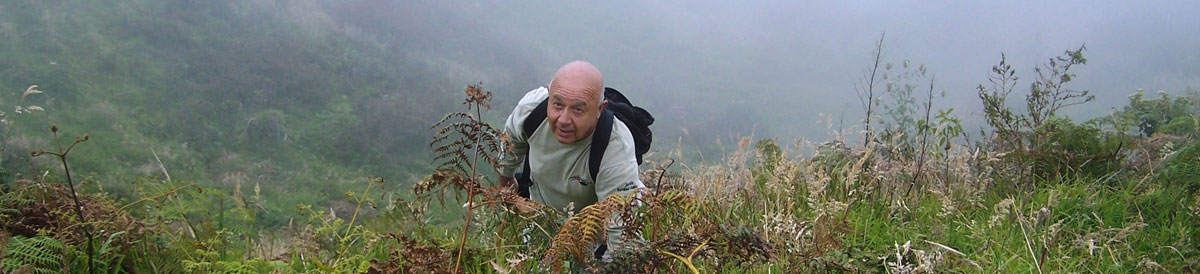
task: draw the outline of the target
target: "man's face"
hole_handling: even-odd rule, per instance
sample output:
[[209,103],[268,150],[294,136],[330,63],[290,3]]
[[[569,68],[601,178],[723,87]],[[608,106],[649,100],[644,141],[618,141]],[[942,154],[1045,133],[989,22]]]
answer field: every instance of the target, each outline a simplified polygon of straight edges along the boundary
[[547,117],[552,131],[558,142],[565,144],[571,144],[583,139],[592,134],[602,110],[606,103],[599,100],[599,93],[603,91],[584,85],[574,85],[566,81],[557,81],[550,86],[547,113]]

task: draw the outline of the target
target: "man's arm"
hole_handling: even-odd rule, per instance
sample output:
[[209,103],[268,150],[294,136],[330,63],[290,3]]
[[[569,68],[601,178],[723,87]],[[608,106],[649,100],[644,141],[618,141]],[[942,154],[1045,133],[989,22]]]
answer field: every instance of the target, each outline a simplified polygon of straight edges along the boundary
[[505,121],[504,132],[509,137],[508,149],[502,153],[499,163],[499,178],[498,183],[503,186],[510,185],[515,188],[516,184],[513,177],[519,164],[523,161],[529,149],[529,145],[527,140],[528,136],[524,136],[523,127],[524,121],[536,106],[548,96],[548,91],[543,87],[538,88],[526,93]]
[[520,115],[520,105],[509,117],[505,123],[504,132],[508,137],[508,149],[502,153],[499,163],[500,184],[516,182],[513,177],[519,164],[523,161],[529,149],[529,145],[522,131],[522,126],[525,115]]

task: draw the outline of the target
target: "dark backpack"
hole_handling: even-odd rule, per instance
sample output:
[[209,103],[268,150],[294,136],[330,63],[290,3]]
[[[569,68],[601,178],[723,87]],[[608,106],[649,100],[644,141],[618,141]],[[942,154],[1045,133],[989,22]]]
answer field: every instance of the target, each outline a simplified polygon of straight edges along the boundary
[[[639,166],[643,161],[642,155],[649,151],[652,138],[652,133],[649,127],[654,121],[653,116],[643,108],[633,105],[625,96],[615,89],[606,87],[604,95],[608,102],[607,107],[602,112],[592,136],[593,142],[589,157],[589,169],[592,181],[596,181],[600,165],[611,135],[611,129],[615,118],[621,120],[629,129],[633,137],[635,145],[635,157]],[[548,99],[541,102],[524,121],[523,128],[523,134],[527,139],[536,130],[547,117]],[[529,188],[532,184],[527,154],[522,172],[516,175],[519,194],[523,197],[529,198]]]

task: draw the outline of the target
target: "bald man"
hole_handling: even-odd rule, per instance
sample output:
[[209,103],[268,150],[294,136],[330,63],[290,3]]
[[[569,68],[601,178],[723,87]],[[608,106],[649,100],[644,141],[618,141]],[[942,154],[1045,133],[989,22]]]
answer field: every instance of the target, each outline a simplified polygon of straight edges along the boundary
[[[611,128],[596,128],[605,106],[603,77],[598,69],[591,64],[583,61],[574,61],[563,66],[557,71],[548,88],[540,87],[526,93],[506,121],[505,131],[510,137],[511,150],[501,157],[500,184],[516,187],[515,177],[518,166],[526,160],[531,174],[525,174],[532,182],[528,187],[527,198],[556,209],[577,211],[615,194],[628,194],[643,186],[640,180],[634,140],[628,127],[618,119],[613,119]],[[525,121],[544,100],[546,104],[546,119],[528,136],[524,136]],[[589,154],[595,142],[607,142],[596,178],[591,178],[589,167]],[[609,225],[609,246],[615,246],[619,241],[619,227]],[[612,132],[606,140],[593,140],[593,135],[598,129]]]

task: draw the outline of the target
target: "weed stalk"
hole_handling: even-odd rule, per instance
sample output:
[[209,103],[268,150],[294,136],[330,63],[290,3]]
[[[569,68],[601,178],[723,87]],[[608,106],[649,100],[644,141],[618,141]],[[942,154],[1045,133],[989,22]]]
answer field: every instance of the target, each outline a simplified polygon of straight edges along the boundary
[[57,133],[58,129],[56,125],[52,125],[50,129],[53,134],[55,143],[58,150],[57,152],[48,152],[41,150],[31,152],[31,156],[36,157],[46,154],[50,154],[58,157],[63,166],[65,174],[66,175],[71,196],[75,205],[74,208],[82,224],[81,228],[87,238],[88,272],[95,273],[94,262],[94,250],[93,237],[90,226],[82,210],[82,206],[77,196],[77,192],[74,186],[67,160],[67,156],[71,149],[77,144],[89,140],[89,135],[85,134],[79,137],[64,150],[61,144],[60,139]]
[[909,186],[905,193],[904,197],[908,197],[919,178],[922,172],[928,145],[928,139],[929,131],[934,128],[931,124],[930,119],[930,114],[932,106],[934,85],[934,79],[930,78],[930,87],[925,108],[925,112],[924,125],[919,129],[922,133],[919,156],[914,174]]
[[[454,273],[458,273],[460,266],[467,236],[471,222],[472,212],[475,206],[473,201],[476,190],[474,186],[477,184],[477,170],[479,157],[481,153],[481,149],[479,142],[483,133],[479,130],[474,130],[477,134],[471,137],[475,148],[471,168],[471,174],[467,186],[467,210],[465,216],[464,228],[460,240],[457,257],[454,268]],[[476,117],[482,117],[481,112],[482,107],[476,107]],[[472,127],[478,127],[480,123],[473,123]]]

